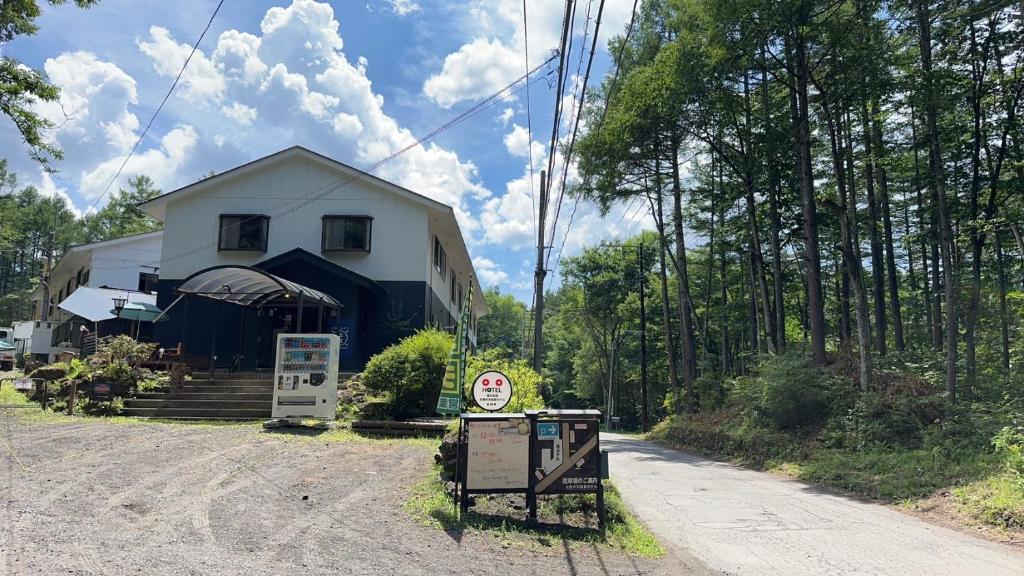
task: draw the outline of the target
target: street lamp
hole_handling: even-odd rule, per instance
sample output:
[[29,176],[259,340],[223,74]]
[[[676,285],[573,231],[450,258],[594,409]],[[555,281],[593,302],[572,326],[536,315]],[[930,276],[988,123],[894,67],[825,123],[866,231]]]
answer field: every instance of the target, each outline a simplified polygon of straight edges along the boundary
[[117,318],[120,321],[121,314],[127,302],[127,297],[113,297],[112,299]]

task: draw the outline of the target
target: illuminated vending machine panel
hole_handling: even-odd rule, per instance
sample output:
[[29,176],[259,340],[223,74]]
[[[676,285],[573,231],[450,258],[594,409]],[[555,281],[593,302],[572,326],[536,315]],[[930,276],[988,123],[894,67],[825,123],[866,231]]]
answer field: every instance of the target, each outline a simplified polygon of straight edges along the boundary
[[272,418],[316,418],[334,420],[336,412],[340,338],[333,334],[279,334],[277,342]]

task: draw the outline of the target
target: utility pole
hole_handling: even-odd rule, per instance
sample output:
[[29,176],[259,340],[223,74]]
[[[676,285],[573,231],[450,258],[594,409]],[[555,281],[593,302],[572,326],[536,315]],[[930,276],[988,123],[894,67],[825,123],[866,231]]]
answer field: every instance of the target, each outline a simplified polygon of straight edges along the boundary
[[641,376],[641,400],[642,404],[641,417],[641,426],[642,432],[646,433],[649,428],[648,397],[648,385],[646,339],[645,287],[644,245],[643,247],[642,236],[638,246],[638,258],[640,273],[639,279],[640,281],[639,291],[640,323],[641,327],[640,332]]
[[537,373],[541,373],[543,348],[542,341],[543,310],[544,302],[544,281],[546,274],[544,267],[544,254],[545,246],[544,235],[545,231],[546,193],[546,171],[542,170],[540,174],[540,198],[538,206],[538,226],[537,263],[535,271],[535,283],[534,288],[535,292],[534,311],[534,349],[533,368]]

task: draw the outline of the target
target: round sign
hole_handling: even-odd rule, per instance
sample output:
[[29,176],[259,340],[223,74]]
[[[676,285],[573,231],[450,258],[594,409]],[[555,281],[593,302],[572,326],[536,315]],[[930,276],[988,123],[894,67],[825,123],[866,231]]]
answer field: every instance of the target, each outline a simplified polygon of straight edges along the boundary
[[493,412],[501,410],[510,402],[512,395],[512,383],[508,377],[499,371],[486,371],[477,376],[473,385],[473,397],[476,404],[486,411]]

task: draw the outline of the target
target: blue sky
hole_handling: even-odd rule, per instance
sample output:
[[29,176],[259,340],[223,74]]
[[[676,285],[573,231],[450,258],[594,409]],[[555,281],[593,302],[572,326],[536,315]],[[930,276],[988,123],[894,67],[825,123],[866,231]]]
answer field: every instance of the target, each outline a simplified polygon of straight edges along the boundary
[[[369,166],[448,120],[525,72],[521,0],[319,2],[314,0],[227,0],[174,93],[117,183],[142,172],[166,192],[191,182],[213,169],[218,172],[297,143],[359,168]],[[216,5],[216,0],[103,0],[91,10],[44,5],[39,34],[0,46],[0,51],[46,73],[63,90],[60,104],[39,104],[40,112],[60,125],[50,136],[66,153],[56,175],[44,175],[28,158],[10,120],[0,117],[0,149],[20,178],[49,194],[61,194],[81,213],[107,198],[98,198],[153,113]],[[455,207],[482,285],[496,285],[526,301],[531,296],[535,237],[528,164],[531,153],[538,172],[547,155],[555,88],[540,80],[530,87],[533,141],[527,137],[526,93],[504,100],[379,169],[374,173]],[[644,216],[618,207],[602,219],[594,206],[580,204],[563,254],[612,235],[637,233]],[[530,67],[543,62],[558,43],[563,4],[555,0],[527,0]],[[590,85],[598,83],[613,59],[606,51],[608,36],[625,31],[633,1],[607,0]],[[581,45],[588,3],[580,2],[576,14],[576,47]],[[557,255],[572,202],[566,202],[555,239]],[[570,54],[571,72],[575,72],[579,53]],[[598,3],[592,3],[590,34]]]

